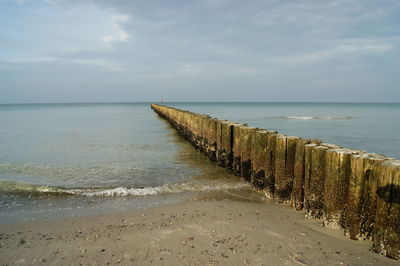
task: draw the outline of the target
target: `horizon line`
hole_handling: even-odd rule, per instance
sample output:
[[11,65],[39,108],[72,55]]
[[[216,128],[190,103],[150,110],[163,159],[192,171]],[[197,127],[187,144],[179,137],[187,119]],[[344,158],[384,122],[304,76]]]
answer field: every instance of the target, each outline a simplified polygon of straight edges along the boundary
[[162,101],[164,102],[159,101],[97,101],[99,102],[93,101],[61,102],[16,102],[0,103],[0,105],[19,105],[42,104],[114,104],[121,103],[119,104],[140,103],[154,103],[158,104],[175,103],[338,103],[338,104],[342,103],[355,104],[400,104],[400,102],[386,102],[352,101]]

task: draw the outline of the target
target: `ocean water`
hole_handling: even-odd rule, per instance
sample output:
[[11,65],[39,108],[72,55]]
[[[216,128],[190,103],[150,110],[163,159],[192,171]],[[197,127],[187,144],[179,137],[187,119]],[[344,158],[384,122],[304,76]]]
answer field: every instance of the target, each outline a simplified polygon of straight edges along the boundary
[[0,223],[63,218],[71,216],[139,209],[161,204],[177,202],[198,196],[199,192],[225,191],[249,188],[238,179],[226,174],[224,170],[207,161],[206,157],[192,148],[182,137],[178,136],[173,128],[150,109],[150,103],[129,103],[125,104],[44,104],[0,105]]
[[[223,195],[251,194],[251,188],[212,163],[175,132],[173,128],[150,109],[150,103],[101,103],[97,104],[18,104],[0,105],[0,223],[53,219],[60,219],[71,216],[132,210],[197,198],[207,198]],[[244,123],[262,128],[273,129],[285,134],[303,137],[320,138],[326,142],[400,158],[400,125],[397,121],[400,114],[400,104],[269,103],[165,103],[172,106],[221,118]],[[263,200],[255,195],[254,200]]]

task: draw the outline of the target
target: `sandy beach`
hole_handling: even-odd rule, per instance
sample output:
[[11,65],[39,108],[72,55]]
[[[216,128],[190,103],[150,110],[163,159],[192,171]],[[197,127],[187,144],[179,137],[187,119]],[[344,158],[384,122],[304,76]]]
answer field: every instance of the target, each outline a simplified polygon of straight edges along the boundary
[[320,221],[305,219],[303,213],[294,211],[287,206],[270,201],[262,202],[251,202],[223,199],[225,200],[199,200],[147,209],[142,211],[74,218],[60,221],[52,221],[6,225],[0,225],[0,265],[7,265],[182,265],[399,265],[398,261],[392,260],[370,251],[370,241],[353,241],[344,236],[342,231],[321,227]]
[[400,122],[400,25],[400,0],[370,1],[355,0],[263,1],[208,1],[46,0],[0,0],[0,266],[23,265],[202,265],[395,265],[400,266]]

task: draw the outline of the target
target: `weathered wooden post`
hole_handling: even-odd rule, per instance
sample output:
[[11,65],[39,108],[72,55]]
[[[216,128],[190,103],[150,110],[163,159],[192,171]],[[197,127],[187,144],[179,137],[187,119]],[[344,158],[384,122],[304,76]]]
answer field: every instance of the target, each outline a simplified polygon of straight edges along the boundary
[[179,133],[180,134],[184,133],[183,132],[182,127],[182,119],[183,113],[177,110],[176,111],[176,121],[175,119],[177,126],[177,130]]
[[217,145],[219,148],[218,147],[217,160],[219,166],[224,167],[230,172],[232,172],[233,154],[233,137],[234,139],[233,132],[233,126],[237,124],[237,123],[232,122],[228,121],[223,121],[219,120],[218,122],[217,131],[218,136],[217,141],[218,141]]
[[206,142],[205,140],[206,146],[206,151],[207,155],[210,160],[215,162],[216,160],[216,156],[217,136],[217,119],[212,118],[208,118],[207,121],[207,127]]
[[378,197],[378,179],[381,172],[381,167],[382,163],[386,161],[392,159],[379,155],[373,154],[369,154],[368,162],[365,169],[365,177],[364,186],[360,209],[360,234],[364,236],[364,238],[372,239],[373,233],[376,217],[376,212]]
[[276,141],[278,136],[283,136],[280,134],[276,133],[276,134],[272,132],[272,133],[268,134],[267,139],[267,149],[265,165],[266,171],[265,169],[266,174],[265,179],[265,186],[270,194],[273,195],[275,191],[275,161]]
[[267,144],[269,131],[265,130],[257,130],[254,135],[252,142],[252,153],[251,157],[252,159],[252,184],[256,187],[260,189],[264,189],[266,185],[265,174],[266,169],[267,149]]
[[291,207],[297,210],[303,210],[304,204],[304,196],[305,162],[305,145],[312,143],[317,144],[321,144],[321,140],[312,139],[314,140],[306,139],[298,139],[296,143],[296,147],[294,167],[294,176],[292,192],[291,203]]
[[240,138],[241,128],[245,125],[239,124],[237,124],[233,126],[233,147],[232,152],[233,154],[232,171],[235,175],[240,176],[241,174],[241,136]]
[[194,132],[193,134],[194,126],[194,122],[195,114],[191,113],[190,113],[189,117],[188,126],[187,132],[189,141],[193,144],[195,143],[194,140]]
[[381,165],[385,159],[383,158],[364,153],[353,155],[351,159],[351,173],[348,192],[348,196],[346,206],[346,221],[345,228],[349,233],[351,239],[357,239],[362,236],[368,238],[371,236],[373,229],[375,217],[377,200],[377,195],[378,177],[381,171]]
[[374,230],[373,245],[373,249],[391,258],[400,259],[400,182],[400,160],[389,160],[382,163],[381,173],[378,178],[378,187],[377,192],[378,196],[376,216],[376,222]]
[[292,192],[291,203],[291,207],[297,210],[302,210],[304,206],[304,186],[305,164],[305,144],[309,144],[307,140],[303,139],[299,139],[296,144],[295,164],[294,169],[294,178]]
[[206,141],[207,143],[208,126],[208,122],[209,116],[205,115],[201,115],[200,130],[200,151],[206,154],[207,154],[207,147]]
[[324,192],[324,201],[323,205],[324,217],[324,225],[335,228],[343,227],[344,223],[344,209],[346,208],[348,195],[349,183],[351,172],[351,155],[355,152],[345,149],[332,149],[326,151],[326,174]]
[[201,146],[202,130],[202,122],[203,118],[202,115],[197,114],[195,118],[195,147],[200,150],[201,150]]
[[244,180],[248,182],[252,181],[251,180],[251,170],[252,156],[251,158],[252,152],[252,141],[254,137],[255,133],[257,129],[253,127],[249,127],[245,126],[247,127],[241,127],[240,133],[241,141],[241,175]]
[[184,128],[184,132],[186,139],[189,139],[187,140],[191,141],[190,126],[191,121],[192,113],[187,111],[186,113],[185,111]]
[[216,149],[216,157],[217,165],[225,168],[226,167],[225,162],[226,153],[227,153],[226,149],[224,147],[223,143],[225,140],[223,137],[223,127],[229,122],[225,120],[217,120],[216,125],[217,130]]
[[299,139],[298,137],[278,136],[276,140],[275,163],[275,192],[278,197],[283,200],[287,200],[291,197],[294,175],[295,159],[296,143]]
[[305,178],[305,185],[304,189],[305,197],[305,212],[308,217],[321,218],[323,213],[323,197],[325,178],[325,158],[326,152],[328,148],[324,146],[317,146],[314,144],[305,145],[305,161],[306,165]]

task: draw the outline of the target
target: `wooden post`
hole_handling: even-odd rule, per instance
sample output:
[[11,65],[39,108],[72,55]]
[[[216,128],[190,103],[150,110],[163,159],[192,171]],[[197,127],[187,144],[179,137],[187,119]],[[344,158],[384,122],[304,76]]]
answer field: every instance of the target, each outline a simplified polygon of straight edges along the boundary
[[381,173],[378,178],[378,188],[377,192],[378,198],[376,216],[376,225],[375,223],[373,242],[374,240],[373,248],[375,251],[383,254],[391,258],[400,259],[400,177],[400,160],[389,160],[382,163]]
[[265,166],[266,170],[265,185],[269,192],[273,195],[275,192],[275,157],[276,145],[277,137],[283,135],[276,133],[269,133],[267,137],[267,150]]
[[206,142],[205,140],[206,146],[206,151],[207,155],[210,160],[215,162],[216,160],[216,156],[217,136],[217,119],[212,118],[208,118],[207,121],[207,129]]
[[227,152],[226,151],[225,162],[226,168],[228,172],[232,172],[233,166],[233,162],[234,154],[233,156],[234,130],[234,125],[236,125],[239,123],[231,122],[224,126],[223,134],[224,138],[225,141],[223,142],[224,148]]
[[349,185],[349,181],[351,173],[351,155],[355,152],[345,149],[332,149],[326,151],[326,175],[324,193],[324,202],[323,206],[324,214],[324,225],[330,227],[339,228],[344,226],[344,209],[346,208]]
[[240,165],[242,179],[243,178],[245,181],[250,182],[251,180],[251,169],[252,157],[251,159],[252,151],[252,141],[254,137],[255,133],[257,129],[253,127],[249,127],[247,126],[245,127],[241,127],[240,133],[241,143],[241,167]]
[[199,124],[200,116],[197,114],[195,114],[193,118],[193,126],[192,131],[193,139],[193,143],[196,149],[200,148],[199,147],[199,141],[198,143],[199,135]]
[[188,124],[187,128],[188,126],[187,133],[188,139],[193,145],[194,143],[194,137],[193,133],[194,121],[195,114],[191,113],[190,112]]
[[296,143],[299,139],[298,137],[278,136],[276,140],[275,163],[275,192],[278,197],[283,200],[287,200],[290,199],[292,190],[294,175],[295,159]]
[[207,143],[208,125],[209,116],[205,115],[201,115],[200,132],[200,151],[206,154],[207,154]]
[[294,176],[292,192],[291,203],[291,207],[299,211],[303,209],[304,205],[304,196],[305,162],[305,145],[312,143],[317,144],[321,144],[321,140],[312,139],[314,140],[308,139],[298,139],[296,143],[296,149],[294,167]]
[[378,197],[378,179],[381,172],[381,164],[390,159],[386,157],[374,154],[369,154],[367,166],[364,170],[365,175],[365,179],[364,184],[363,193],[361,197],[360,216],[360,234],[365,238],[372,239],[373,233],[376,217],[376,212]]
[[266,185],[265,174],[266,169],[267,149],[267,144],[269,131],[265,130],[256,130],[252,143],[252,156],[251,154],[252,162],[252,183],[256,188],[260,189],[264,189]]
[[353,155],[351,159],[351,166],[352,172],[350,178],[346,208],[346,216],[345,231],[350,233],[350,238],[355,240],[361,237],[370,238],[372,233],[374,224],[377,200],[378,180],[381,170],[381,165],[384,160],[383,158],[373,157],[369,154],[364,153]]
[[305,160],[306,164],[305,179],[305,186],[304,190],[305,196],[305,208],[306,216],[316,218],[321,218],[323,214],[323,198],[325,178],[325,157],[328,147],[322,146],[317,146],[314,144],[305,145]]
[[228,121],[224,120],[217,120],[217,126],[216,124],[217,130],[217,140],[216,147],[217,145],[216,156],[216,160],[218,165],[225,168],[225,160],[227,151],[224,148],[223,141],[226,141],[223,136],[224,127],[226,128],[227,123],[228,125]]
[[217,147],[218,145],[217,159],[218,165],[227,169],[227,171],[232,172],[233,154],[232,155],[233,143],[233,126],[237,124],[237,123],[232,122],[228,121],[223,121],[219,120],[217,128],[218,137],[217,141],[218,141]]
[[240,176],[241,174],[241,136],[240,138],[241,128],[245,125],[239,124],[237,124],[233,126],[233,148],[232,152],[233,154],[232,171],[235,175]]

